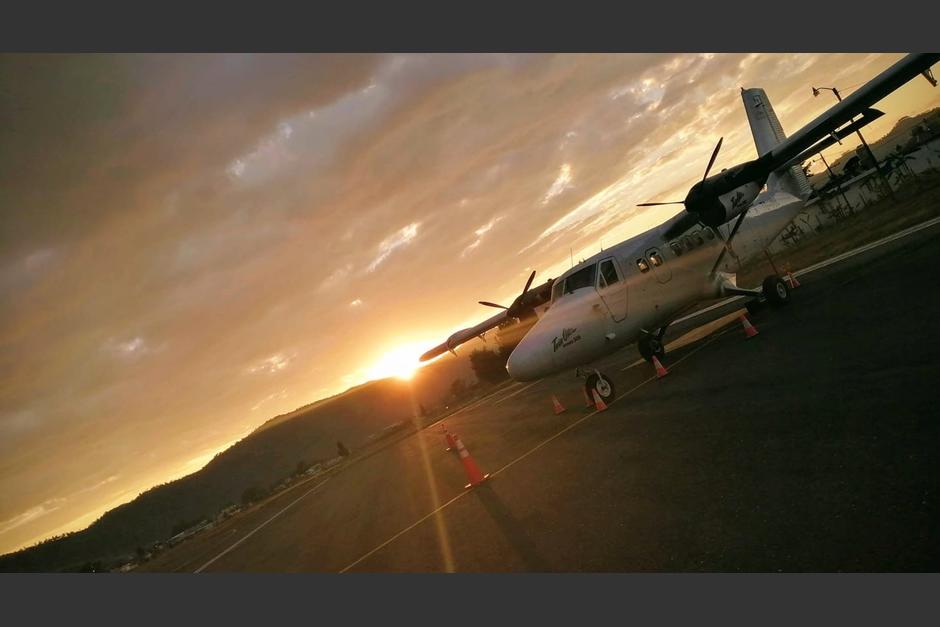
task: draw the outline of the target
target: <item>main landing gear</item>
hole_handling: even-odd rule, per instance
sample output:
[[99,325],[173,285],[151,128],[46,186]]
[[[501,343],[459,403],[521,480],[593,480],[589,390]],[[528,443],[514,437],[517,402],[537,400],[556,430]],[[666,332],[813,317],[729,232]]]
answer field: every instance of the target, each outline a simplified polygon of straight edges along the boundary
[[580,376],[586,376],[584,387],[587,397],[593,400],[593,393],[596,392],[599,397],[606,403],[610,403],[615,397],[616,393],[613,381],[608,377],[596,369],[589,373],[582,372],[579,368],[577,374]]
[[783,279],[775,275],[770,275],[765,278],[762,283],[762,289],[758,297],[751,300],[745,305],[750,314],[755,314],[762,307],[764,303],[770,304],[774,308],[780,308],[790,303],[791,299],[790,288]]
[[665,350],[662,340],[666,330],[664,325],[656,334],[648,333],[642,334],[637,343],[639,353],[644,360],[651,362],[654,356],[661,361],[665,354]]

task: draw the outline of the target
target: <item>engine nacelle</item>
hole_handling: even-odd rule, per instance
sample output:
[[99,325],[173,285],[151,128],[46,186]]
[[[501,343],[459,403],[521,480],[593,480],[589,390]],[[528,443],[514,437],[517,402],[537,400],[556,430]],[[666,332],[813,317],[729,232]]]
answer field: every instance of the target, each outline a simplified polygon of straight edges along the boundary
[[710,195],[694,206],[696,208],[690,210],[697,214],[702,222],[708,226],[714,228],[726,223],[735,218],[745,211],[756,198],[764,185],[756,182],[750,182],[735,188],[728,192],[718,195]]
[[696,184],[690,189],[685,201],[686,210],[695,215],[703,223],[712,228],[722,225],[743,213],[757,197],[767,180],[769,173],[765,159],[758,159],[723,171]]

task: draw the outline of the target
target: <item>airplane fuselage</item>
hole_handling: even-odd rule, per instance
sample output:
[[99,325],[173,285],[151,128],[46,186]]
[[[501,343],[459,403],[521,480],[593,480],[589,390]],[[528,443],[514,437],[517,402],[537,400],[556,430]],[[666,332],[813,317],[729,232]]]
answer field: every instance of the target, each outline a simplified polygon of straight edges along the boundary
[[723,286],[733,279],[739,265],[759,255],[804,206],[802,200],[786,192],[763,193],[758,197],[743,222],[732,246],[733,254],[726,254],[716,273],[710,272],[729,234],[730,224],[714,229],[696,225],[674,239],[663,239],[668,223],[618,244],[578,264],[555,280],[551,305],[511,354],[507,366],[510,377],[520,381],[532,381],[561,371],[583,366],[637,341],[641,335],[661,328],[697,303],[723,296]]

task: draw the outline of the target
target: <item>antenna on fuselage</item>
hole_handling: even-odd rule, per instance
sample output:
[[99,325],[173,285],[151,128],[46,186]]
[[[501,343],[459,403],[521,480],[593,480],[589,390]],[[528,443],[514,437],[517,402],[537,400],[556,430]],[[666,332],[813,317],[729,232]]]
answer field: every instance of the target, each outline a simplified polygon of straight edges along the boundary
[[569,248],[571,264],[571,266],[569,267],[573,267],[573,248]]

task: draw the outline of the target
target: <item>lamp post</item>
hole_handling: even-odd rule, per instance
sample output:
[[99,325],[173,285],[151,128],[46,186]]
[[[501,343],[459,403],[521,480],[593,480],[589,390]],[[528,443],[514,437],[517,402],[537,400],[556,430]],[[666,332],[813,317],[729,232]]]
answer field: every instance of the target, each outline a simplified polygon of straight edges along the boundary
[[831,181],[835,182],[836,188],[842,197],[850,213],[853,211],[852,206],[845,194],[840,182],[823,155],[821,150],[818,154],[828,173]]
[[[894,194],[889,182],[882,171],[878,161],[859,129],[855,131],[861,143],[874,164],[877,173],[883,184],[889,196],[894,200]],[[821,90],[826,90],[831,91],[840,103],[843,99],[837,88],[831,87],[818,87],[812,86],[812,92],[814,97],[819,97]]]

